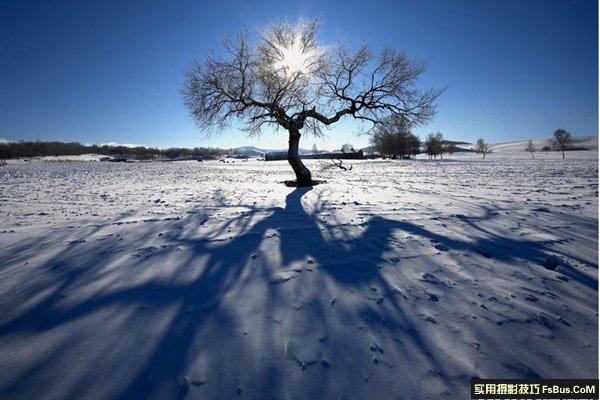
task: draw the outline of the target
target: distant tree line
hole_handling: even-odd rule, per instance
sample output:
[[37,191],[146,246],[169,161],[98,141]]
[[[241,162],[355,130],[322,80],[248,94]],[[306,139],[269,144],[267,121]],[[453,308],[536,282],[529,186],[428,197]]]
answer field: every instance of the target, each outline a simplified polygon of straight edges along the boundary
[[444,152],[450,154],[448,155],[453,155],[457,150],[457,146],[455,142],[444,140],[443,136],[441,132],[435,133],[429,133],[424,143],[424,152],[428,155],[429,159],[437,159],[438,155],[442,160]]
[[384,123],[377,126],[373,132],[371,138],[371,143],[372,149],[380,154],[384,157],[388,157],[393,159],[400,158],[415,157],[422,152],[428,155],[429,159],[437,159],[438,155],[441,159],[444,153],[451,155],[458,151],[457,142],[448,141],[444,139],[441,132],[431,133],[427,136],[424,142],[420,141],[419,137],[412,133],[410,124],[398,116],[393,116]]
[[197,147],[192,149],[188,148],[173,148],[165,149],[149,148],[141,146],[136,147],[103,145],[83,145],[77,142],[66,143],[62,142],[26,141],[0,143],[0,159],[23,158],[50,156],[62,156],[71,155],[94,154],[109,156],[125,156],[134,158],[140,160],[148,160],[164,158],[196,157],[198,158],[219,157],[225,154],[224,150],[217,148],[211,148]]
[[383,124],[378,125],[371,136],[371,142],[372,148],[383,156],[394,159],[415,156],[420,153],[420,148],[421,144],[419,138],[410,131],[410,123],[400,116],[392,116],[386,120]]

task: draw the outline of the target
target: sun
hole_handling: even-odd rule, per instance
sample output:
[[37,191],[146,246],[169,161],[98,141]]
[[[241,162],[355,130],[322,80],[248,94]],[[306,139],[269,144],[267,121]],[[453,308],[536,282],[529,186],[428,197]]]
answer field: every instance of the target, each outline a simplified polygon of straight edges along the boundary
[[279,61],[275,65],[276,69],[285,69],[286,75],[290,76],[298,73],[302,73],[304,74],[308,72],[308,67],[307,62],[310,54],[305,53],[298,43],[293,43],[289,48],[280,48],[279,50],[281,57]]
[[278,58],[274,65],[275,69],[278,71],[282,70],[288,79],[296,76],[300,74],[306,75],[312,73],[311,68],[314,64],[315,59],[321,54],[320,49],[311,49],[309,50],[304,47],[301,40],[296,38],[286,46],[277,46]]

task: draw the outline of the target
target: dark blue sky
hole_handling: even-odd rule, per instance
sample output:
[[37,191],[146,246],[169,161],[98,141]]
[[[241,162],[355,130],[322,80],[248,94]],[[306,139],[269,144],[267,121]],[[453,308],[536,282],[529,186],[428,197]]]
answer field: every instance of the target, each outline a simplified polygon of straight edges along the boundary
[[[55,140],[94,143],[118,142],[160,147],[254,145],[283,148],[287,145],[287,135],[266,133],[259,139],[248,139],[234,128],[207,140],[196,130],[183,105],[179,93],[184,70],[194,58],[200,59],[207,48],[219,49],[219,38],[236,32],[241,27],[260,27],[272,19],[321,16],[325,23],[320,38],[324,45],[335,42],[339,33],[351,43],[367,42],[377,49],[385,44],[408,51],[411,56],[428,61],[428,70],[421,80],[426,87],[448,87],[438,104],[438,115],[432,123],[415,131],[422,136],[439,129],[447,139],[474,141],[480,136],[490,142],[551,136],[555,129],[564,128],[576,135],[598,135],[598,5],[596,0],[544,0],[352,1],[213,1],[60,1],[0,0],[0,138],[11,140]],[[330,131],[326,139],[303,138],[301,145],[308,148],[315,142],[320,148],[335,148],[347,142],[363,147],[369,138],[353,136],[356,126],[348,119]]]

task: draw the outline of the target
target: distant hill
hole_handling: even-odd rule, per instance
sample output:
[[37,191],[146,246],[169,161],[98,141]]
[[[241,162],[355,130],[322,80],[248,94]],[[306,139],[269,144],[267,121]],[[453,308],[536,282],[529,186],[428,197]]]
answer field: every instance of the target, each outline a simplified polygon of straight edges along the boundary
[[[287,149],[268,149],[260,148],[253,146],[243,146],[228,149],[226,149],[226,152],[241,155],[252,157],[258,157],[262,156],[267,153],[287,153]],[[301,155],[305,154],[309,154],[313,153],[309,150],[300,148],[299,151]]]
[[226,152],[236,154],[243,155],[251,157],[256,157],[261,156],[268,152],[271,152],[275,150],[273,150],[258,148],[254,146],[240,146],[242,147],[238,147],[227,149],[226,148]]
[[[493,153],[514,152],[525,151],[529,138],[511,141],[490,143],[490,147]],[[242,146],[225,150],[226,152],[249,156],[250,157],[260,157],[267,153],[287,153],[287,149],[266,149],[253,146]],[[572,146],[574,150],[598,150],[598,136],[583,136],[575,137],[574,135]],[[476,144],[463,141],[456,141],[444,140],[443,144],[456,144],[456,152],[465,152],[472,151]],[[532,139],[537,151],[541,151],[546,145],[551,147],[550,138],[539,138],[537,139]],[[363,150],[364,154],[372,154],[372,147],[366,147],[358,150]],[[312,154],[312,151],[305,149],[299,149],[300,155]]]
[[[516,152],[525,151],[529,139],[521,140],[494,143],[490,144],[490,148],[494,153],[511,152]],[[579,137],[573,137],[572,146],[575,150],[598,150],[598,136],[581,136]],[[549,138],[542,138],[540,139],[532,139],[534,145],[537,151],[541,151],[546,146],[552,147],[552,145]]]

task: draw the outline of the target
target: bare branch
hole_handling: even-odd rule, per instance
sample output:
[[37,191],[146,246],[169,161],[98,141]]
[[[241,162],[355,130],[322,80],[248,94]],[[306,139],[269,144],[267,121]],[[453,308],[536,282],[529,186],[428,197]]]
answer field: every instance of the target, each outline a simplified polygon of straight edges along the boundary
[[223,53],[218,56],[208,51],[202,63],[194,61],[185,72],[185,81],[181,92],[186,106],[199,127],[207,132],[222,129],[232,120],[238,120],[245,131],[252,135],[259,134],[263,126],[279,127],[322,135],[322,128],[332,125],[347,116],[377,126],[391,116],[398,116],[412,126],[422,124],[430,120],[435,115],[435,104],[443,90],[422,89],[418,80],[425,70],[425,63],[409,59],[406,53],[387,48],[376,56],[365,43],[353,50],[343,43],[326,47],[319,45],[317,38],[321,23],[318,19],[298,21],[295,25],[288,21],[272,23],[259,32],[240,31],[237,35],[222,41]]
[[320,161],[321,169],[324,170],[337,167],[345,171],[349,171],[352,170],[353,165],[351,163],[349,167],[346,167],[341,159],[335,159],[332,158],[328,159],[329,163],[326,163],[321,160]]

